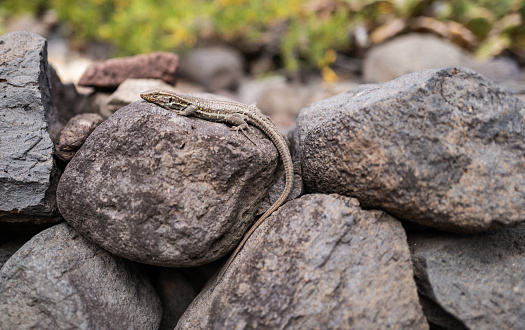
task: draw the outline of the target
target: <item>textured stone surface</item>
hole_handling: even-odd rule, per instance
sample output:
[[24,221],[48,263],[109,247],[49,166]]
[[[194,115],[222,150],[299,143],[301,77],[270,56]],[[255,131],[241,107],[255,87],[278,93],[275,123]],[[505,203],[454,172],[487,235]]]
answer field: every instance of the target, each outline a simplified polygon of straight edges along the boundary
[[221,89],[230,89],[238,86],[243,74],[243,60],[239,52],[234,49],[227,47],[205,47],[203,48],[198,48],[189,53],[184,59],[180,67],[180,74],[185,77],[202,85],[206,91],[211,92],[217,91]]
[[184,312],[196,295],[195,290],[179,269],[164,268],[161,269],[156,281],[155,287],[161,301],[163,309],[162,319],[159,329],[162,330],[173,330]]
[[[408,241],[411,249],[416,278],[420,293],[434,305],[425,313],[432,324],[445,328],[490,329],[525,329],[525,280],[523,275],[525,267],[525,229],[516,228],[475,235],[458,235],[429,233],[409,235]],[[442,315],[449,315],[447,320]]]
[[121,58],[116,58],[94,63],[88,67],[80,79],[78,84],[82,86],[90,86],[103,89],[116,89],[124,80],[132,78],[151,78],[160,79],[169,84],[174,85],[176,80],[176,72],[179,61],[178,55],[172,53],[160,52],[150,54]]
[[157,329],[160,322],[162,311],[159,300],[149,280],[142,275],[138,266],[130,262],[111,255],[80,236],[69,226],[64,223],[48,229],[35,236],[10,258],[0,271],[0,329]]
[[83,144],[89,135],[103,120],[103,119],[100,115],[92,113],[78,114],[69,121],[62,131],[59,140],[59,144],[55,146],[55,153],[61,160],[68,161],[72,159],[76,152]]
[[182,116],[141,100],[121,109],[95,129],[67,167],[59,184],[57,195],[60,210],[65,219],[87,237],[115,254],[141,262],[170,267],[199,265],[220,258],[233,248],[254,220],[254,215],[266,191],[273,182],[278,162],[278,151],[262,132],[252,126],[251,130],[257,135],[249,137],[257,144],[252,143],[241,133],[233,131],[228,125]]
[[135,101],[141,100],[140,95],[142,92],[153,89],[170,90],[175,90],[174,86],[168,84],[159,79],[126,79],[109,98],[107,104],[107,111],[113,113],[119,109]]
[[46,46],[45,39],[35,34],[24,32],[4,34],[0,39],[0,197],[0,221],[26,221],[37,222],[56,221],[57,215],[55,192],[59,174],[53,159],[53,143],[49,134],[55,129],[50,124],[56,123],[54,109],[51,99]]
[[313,194],[304,196],[286,204],[263,223],[248,241],[223,278],[214,289],[209,284],[192,303],[177,325],[177,329],[226,329],[231,328],[302,329],[428,329],[427,324],[419,305],[405,233],[397,220],[380,211],[364,211],[359,208],[356,200],[342,196]]
[[357,198],[364,207],[383,209],[398,218],[448,230],[461,231],[477,231],[518,224],[525,220],[525,167],[523,162],[525,151],[525,134],[524,103],[472,71],[460,69],[442,69],[438,70],[425,70],[405,76],[383,85],[365,85],[334,97],[313,104],[303,110],[294,133],[294,150],[302,159],[303,178],[307,191],[330,193],[334,192]]

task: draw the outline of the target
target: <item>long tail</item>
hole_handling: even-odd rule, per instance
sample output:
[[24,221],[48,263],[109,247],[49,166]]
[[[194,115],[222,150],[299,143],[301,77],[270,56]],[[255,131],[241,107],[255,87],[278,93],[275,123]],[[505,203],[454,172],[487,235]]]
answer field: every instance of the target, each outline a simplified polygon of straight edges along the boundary
[[290,160],[290,165],[286,171],[285,176],[286,183],[284,191],[276,202],[260,217],[245,235],[234,251],[221,270],[217,277],[215,281],[214,287],[219,283],[221,279],[240,251],[246,242],[251,236],[253,233],[267,217],[275,211],[278,207],[282,205],[292,190],[293,184],[293,167]]

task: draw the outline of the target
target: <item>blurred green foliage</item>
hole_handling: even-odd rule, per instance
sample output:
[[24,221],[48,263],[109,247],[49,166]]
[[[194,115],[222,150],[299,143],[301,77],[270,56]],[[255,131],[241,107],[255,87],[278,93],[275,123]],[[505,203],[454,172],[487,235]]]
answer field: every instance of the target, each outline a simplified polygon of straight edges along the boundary
[[353,34],[359,26],[371,32],[395,19],[401,19],[406,22],[418,17],[431,17],[441,22],[458,22],[475,36],[473,48],[479,57],[491,57],[507,49],[525,57],[525,5],[523,0],[446,0],[441,1],[389,0],[380,1],[372,0],[220,0],[216,1],[194,0],[190,1],[144,0],[88,0],[80,1],[58,0],[3,0],[0,4],[0,26],[10,15],[28,12],[38,15],[50,9],[54,10],[71,35],[71,40],[79,44],[95,40],[112,43],[118,55],[127,55],[157,51],[183,51],[192,47],[200,40],[221,40],[234,45],[247,53],[263,52],[280,56],[284,67],[290,72],[295,72],[303,66],[317,67],[323,70],[323,74],[330,75],[329,67],[335,60],[337,53],[350,53],[358,47],[353,40]]

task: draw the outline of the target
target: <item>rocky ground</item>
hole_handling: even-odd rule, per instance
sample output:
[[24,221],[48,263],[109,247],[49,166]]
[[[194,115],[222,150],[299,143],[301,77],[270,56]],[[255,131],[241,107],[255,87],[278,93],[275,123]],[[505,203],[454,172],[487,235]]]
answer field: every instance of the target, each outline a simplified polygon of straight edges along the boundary
[[[24,328],[199,329],[247,328],[486,329],[525,328],[525,104],[521,99],[525,86],[519,66],[507,58],[480,64],[458,47],[430,35],[412,34],[387,41],[371,50],[351,79],[328,85],[314,79],[305,84],[293,84],[279,76],[257,79],[246,77],[242,55],[226,47],[197,48],[183,59],[173,53],[156,53],[92,63],[76,80],[78,85],[64,84],[48,61],[46,39],[31,33],[16,31],[0,38],[0,329]],[[253,143],[224,124],[184,117],[141,100],[138,94],[153,87],[253,103],[273,119],[288,138],[296,175],[292,196],[251,237],[219,283],[213,277],[252,223],[277,199],[283,188],[278,152],[264,133],[253,127]]]

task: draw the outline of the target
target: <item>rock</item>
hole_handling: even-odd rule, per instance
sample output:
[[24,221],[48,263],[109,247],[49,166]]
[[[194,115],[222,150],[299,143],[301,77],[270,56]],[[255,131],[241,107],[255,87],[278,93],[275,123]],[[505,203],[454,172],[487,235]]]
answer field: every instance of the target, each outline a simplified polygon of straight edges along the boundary
[[265,221],[251,237],[216,287],[211,282],[193,302],[179,321],[176,329],[226,329],[231,328],[310,329],[427,329],[428,325],[419,306],[405,234],[399,222],[381,211],[364,211],[360,209],[356,200],[342,196],[311,194],[287,203]]
[[87,138],[98,125],[103,122],[103,118],[97,114],[86,113],[88,114],[81,114],[74,117],[69,121],[62,131],[59,140],[59,144],[55,146],[55,154],[61,159],[65,161],[70,161],[73,157],[78,149],[82,146],[84,142]]
[[510,59],[506,58],[499,58],[493,60],[481,62],[472,60],[464,64],[463,66],[471,69],[485,76],[491,80],[497,83],[506,90],[513,93],[518,93],[525,90],[525,84],[521,77],[520,69],[517,63]]
[[347,91],[358,86],[358,84],[352,81],[342,81],[336,83],[326,84],[322,84],[310,87],[312,91],[309,96],[309,97],[305,103],[306,106],[310,104],[339,94]]
[[[24,237],[18,237],[10,240],[4,243],[0,244],[0,270],[3,266],[11,256],[27,242],[30,238],[31,237],[22,236]],[[0,282],[1,284],[1,279]]]
[[75,85],[71,83],[63,85],[54,68],[50,66],[51,95],[56,108],[56,115],[61,124],[65,125],[70,119],[79,114],[86,113],[96,113],[100,110],[94,101],[91,94],[81,94],[77,92]]
[[424,69],[432,69],[459,66],[467,60],[468,56],[461,48],[445,40],[430,34],[419,34],[415,33],[401,36],[372,48],[365,58],[363,69],[363,80],[372,83],[383,83],[394,79],[406,74]]
[[53,149],[52,134],[58,134],[59,130],[51,97],[49,75],[49,68],[46,58],[46,44],[45,39],[35,34],[24,32],[4,34],[0,39],[0,183],[0,221],[20,222],[24,221],[35,222],[56,222],[59,218],[56,205],[55,191],[60,173],[53,159]]
[[[455,44],[430,34],[422,34],[414,33],[398,37],[371,49],[364,61],[363,74],[364,81],[372,83],[383,83],[409,73],[424,69],[434,69],[450,67],[463,67],[472,69],[491,80],[501,84],[512,92],[518,92],[513,85],[507,82],[512,81],[517,82],[521,80],[518,64],[508,59],[498,59],[490,61],[478,62],[468,53]],[[521,87],[525,86],[522,82]]]
[[525,221],[525,170],[523,164],[525,137],[524,103],[473,71],[465,69],[422,70],[382,85],[365,85],[334,97],[315,103],[304,109],[299,117],[294,134],[294,151],[302,160],[303,179],[308,192],[337,193],[357,198],[364,207],[382,209],[398,218],[445,230],[474,232],[519,224]]
[[176,80],[176,72],[178,65],[179,59],[176,54],[163,52],[157,52],[146,55],[140,55],[122,58],[116,58],[94,63],[87,69],[80,79],[78,84],[82,86],[90,86],[102,89],[116,89],[124,80],[132,78],[153,78],[160,79],[173,86]]
[[0,270],[0,329],[7,329],[59,329],[132,329],[157,329],[160,322],[162,311],[159,300],[152,285],[135,264],[112,255],[80,236],[67,224],[63,223],[48,229],[35,236],[12,256]]
[[109,111],[107,106],[109,99],[110,95],[112,94],[108,93],[98,91],[94,93],[93,94],[93,98],[94,102],[97,106],[99,109],[99,114],[105,119],[109,118],[113,113]]
[[[258,210],[257,214],[261,215],[275,203],[279,198],[284,191],[286,183],[286,179],[284,175],[279,178],[279,179],[271,188],[262,203]],[[297,198],[305,193],[302,179],[301,166],[300,161],[294,161],[293,164],[294,176],[294,180],[292,190],[289,194],[285,201],[286,202]]]
[[310,90],[304,87],[291,85],[279,77],[272,77],[264,79],[245,82],[240,89],[240,95],[243,103],[249,104],[256,103],[258,108],[265,114],[273,118],[275,115],[282,114],[288,115],[295,120],[311,93]]
[[179,115],[141,100],[121,109],[95,129],[68,165],[60,182],[57,194],[60,211],[64,218],[83,235],[113,253],[139,262],[168,267],[190,267],[216,260],[232,250],[253,222],[255,213],[267,190],[273,182],[279,160],[277,150],[259,129],[251,128],[255,135],[250,137],[255,143],[250,142],[242,133],[232,131],[228,125]]
[[419,290],[425,300],[431,301],[425,313],[431,325],[444,329],[460,328],[467,329],[525,329],[525,280],[523,276],[525,265],[525,229],[515,228],[475,235],[454,235],[442,233],[413,234],[409,236],[408,241],[411,249],[415,275]]
[[280,88],[286,86],[286,77],[278,75],[274,75],[270,76],[256,79],[247,79],[242,82],[239,87],[238,92],[239,97],[240,101],[246,104],[251,104],[260,100],[261,96],[269,89],[274,88]]
[[288,84],[279,88],[269,88],[263,93],[257,102],[258,107],[260,108],[262,112],[270,116],[277,114],[286,114],[295,119],[304,105],[306,100],[309,95],[309,91],[305,88],[302,88],[298,86],[292,86]]
[[152,89],[171,90],[175,90],[175,87],[166,83],[158,79],[126,79],[109,98],[107,104],[108,111],[112,113],[129,104],[136,101],[141,100],[140,95],[143,92]]
[[173,330],[182,315],[191,302],[195,298],[196,293],[191,284],[183,275],[179,269],[162,268],[156,282],[155,288],[159,295],[162,305],[163,314],[159,330]]
[[[266,115],[268,115],[281,130],[281,132],[286,133],[293,128],[296,119],[301,109],[307,104],[307,100],[312,94],[310,88],[297,85],[291,85],[286,82],[285,77],[277,76],[273,76],[261,79],[243,81],[239,89],[239,97],[241,101],[246,104],[256,104],[259,109]],[[315,89],[319,89],[318,85]]]
[[210,47],[198,48],[190,52],[183,60],[180,69],[180,75],[192,81],[194,81],[204,86],[205,90],[209,92],[213,92],[222,89],[233,89],[237,87],[243,75],[243,68],[244,64],[243,59],[240,53],[234,49],[227,47]]

